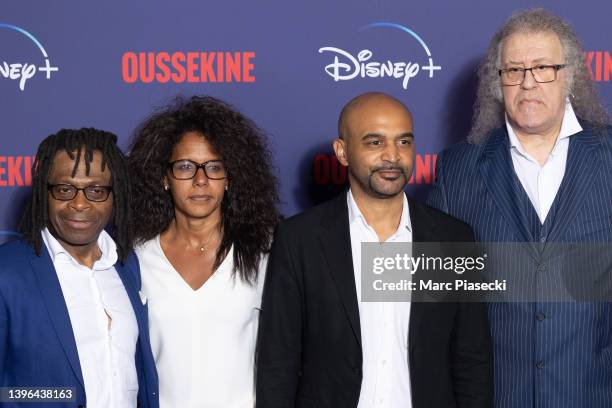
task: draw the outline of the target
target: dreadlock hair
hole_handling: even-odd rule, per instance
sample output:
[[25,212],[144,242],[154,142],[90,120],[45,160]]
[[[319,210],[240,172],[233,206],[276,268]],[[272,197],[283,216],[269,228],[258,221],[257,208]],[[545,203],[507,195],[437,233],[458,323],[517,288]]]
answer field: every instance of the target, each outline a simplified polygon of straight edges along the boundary
[[279,220],[277,181],[271,170],[272,158],[263,133],[254,123],[226,103],[211,97],[194,96],[189,99],[177,97],[166,107],[156,112],[142,123],[135,131],[128,160],[134,188],[133,211],[133,227],[136,243],[140,244],[157,236],[167,229],[175,216],[173,200],[170,192],[163,190],[163,178],[167,175],[168,165],[174,147],[186,133],[197,132],[214,148],[226,166],[229,190],[225,192],[221,205],[222,240],[212,269],[217,269],[233,245],[234,276],[237,272],[244,283],[253,284],[257,281],[259,265],[262,255],[270,250],[273,231]]
[[112,133],[91,128],[83,128],[78,130],[64,129],[44,139],[38,148],[32,170],[32,195],[22,215],[19,225],[19,229],[25,239],[34,247],[36,254],[40,257],[42,241],[41,231],[49,226],[48,207],[48,178],[55,156],[59,151],[64,150],[74,162],[72,177],[76,175],[80,161],[84,158],[86,166],[86,174],[89,175],[94,150],[102,153],[102,172],[108,166],[111,173],[113,190],[113,220],[111,233],[116,243],[119,259],[124,262],[132,248],[132,235],[130,222],[131,210],[130,205],[131,189],[127,171],[127,165],[125,157],[116,144],[117,136]]

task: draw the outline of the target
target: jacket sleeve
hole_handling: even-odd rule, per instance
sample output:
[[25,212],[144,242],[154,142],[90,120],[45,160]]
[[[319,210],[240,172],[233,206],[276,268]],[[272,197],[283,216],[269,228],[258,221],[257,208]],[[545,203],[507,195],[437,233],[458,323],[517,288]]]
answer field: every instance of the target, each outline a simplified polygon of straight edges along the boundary
[[443,212],[448,213],[449,211],[447,200],[447,194],[445,185],[444,164],[444,152],[440,152],[437,156],[435,170],[435,180],[431,190],[430,191],[427,198],[427,204]]
[[296,269],[289,248],[289,234],[284,231],[281,224],[278,230],[270,255],[263,292],[262,307],[260,317],[258,341],[256,360],[256,408],[289,408],[294,407],[301,365],[302,305],[303,294]]
[[[493,406],[493,379],[491,339],[486,304],[482,302],[465,301],[459,303],[452,338],[452,373],[455,397],[459,408],[488,408]],[[465,242],[474,242],[474,237],[470,228],[464,238]]]
[[454,390],[458,408],[479,408],[492,407],[492,366],[490,336],[484,303],[467,302],[459,304],[454,336],[453,367]]

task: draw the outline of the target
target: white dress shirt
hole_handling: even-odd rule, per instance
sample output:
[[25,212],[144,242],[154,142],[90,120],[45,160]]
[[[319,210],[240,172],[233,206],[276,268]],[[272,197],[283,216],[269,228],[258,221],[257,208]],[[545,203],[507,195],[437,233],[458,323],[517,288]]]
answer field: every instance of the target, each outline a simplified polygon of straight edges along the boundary
[[139,333],[134,311],[124,286],[114,266],[118,259],[116,245],[110,236],[102,230],[97,242],[102,254],[101,258],[95,262],[92,269],[78,263],[51,234],[47,228],[42,233],[43,240],[48,250],[57,274],[69,315],[76,344],[85,390],[88,408],[134,408],[137,402],[138,382],[135,364],[136,345]]
[[[369,226],[353,198],[352,191],[348,191],[347,198],[352,254],[359,309],[362,345],[363,367],[362,366],[363,377],[359,399],[358,408],[408,408],[412,407],[411,396],[410,376],[408,364],[408,338],[410,311],[410,302],[361,302],[361,242],[379,242],[379,238],[373,228]],[[398,230],[384,242],[412,242],[412,233],[407,199],[404,193],[402,213]]]
[[159,236],[136,248],[142,273],[143,293],[148,298],[150,339],[159,377],[160,408],[244,408],[255,407],[255,375],[254,357],[263,284],[265,277],[266,257],[261,261],[259,277],[254,287],[244,283],[239,276],[233,277],[233,247],[217,270],[199,289],[193,290],[183,279],[166,257],[161,247]]
[[506,125],[511,147],[511,155],[514,169],[542,224],[544,223],[550,209],[561,184],[564,176],[566,166],[569,143],[569,137],[583,130],[578,121],[569,100],[566,105],[560,132],[553,148],[545,163],[541,165],[525,150],[506,117]]

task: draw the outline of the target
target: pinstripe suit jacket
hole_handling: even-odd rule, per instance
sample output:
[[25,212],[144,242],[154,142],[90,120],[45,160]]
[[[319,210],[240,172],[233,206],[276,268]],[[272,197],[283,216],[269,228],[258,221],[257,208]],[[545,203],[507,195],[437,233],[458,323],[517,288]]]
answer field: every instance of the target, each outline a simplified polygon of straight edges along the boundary
[[[612,127],[597,131],[583,122],[583,131],[571,136],[564,178],[555,200],[556,209],[546,237],[535,237],[530,224],[536,211],[525,211],[519,200],[523,191],[512,165],[507,131],[504,127],[492,132],[482,144],[458,144],[444,151],[439,155],[436,167],[437,179],[428,199],[429,204],[471,225],[478,241],[487,242],[612,242]],[[550,408],[597,408],[612,407],[612,303],[563,302],[557,303],[556,302],[490,303],[488,308],[493,342],[495,386],[495,406],[501,408],[523,408],[527,407]],[[550,259],[534,245],[532,260],[534,278],[540,265],[545,265]]]

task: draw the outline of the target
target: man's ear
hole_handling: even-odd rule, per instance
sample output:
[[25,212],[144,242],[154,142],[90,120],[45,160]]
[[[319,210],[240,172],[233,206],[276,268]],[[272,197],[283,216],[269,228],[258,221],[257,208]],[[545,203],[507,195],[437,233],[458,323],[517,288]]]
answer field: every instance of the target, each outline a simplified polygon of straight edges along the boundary
[[342,139],[338,138],[334,140],[333,144],[333,148],[336,156],[339,162],[344,166],[348,166],[348,163],[346,149],[346,142]]

